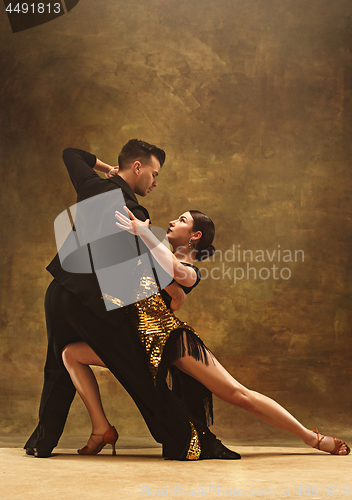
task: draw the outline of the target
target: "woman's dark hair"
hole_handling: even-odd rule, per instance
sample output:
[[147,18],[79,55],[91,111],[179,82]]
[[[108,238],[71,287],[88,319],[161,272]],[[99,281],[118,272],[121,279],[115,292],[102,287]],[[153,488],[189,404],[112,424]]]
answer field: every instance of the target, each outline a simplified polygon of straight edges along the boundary
[[214,238],[215,232],[215,227],[213,222],[211,219],[201,212],[196,210],[188,210],[194,220],[192,231],[202,231],[202,236],[197,242],[196,248],[197,252],[196,256],[196,260],[201,261],[213,255],[215,251],[215,249],[212,244]]
[[144,162],[150,161],[152,155],[156,157],[160,163],[161,167],[165,161],[165,152],[161,149],[156,146],[140,140],[136,139],[131,139],[128,143],[124,145],[119,155],[118,160],[119,167],[120,171],[124,170],[130,166],[131,162],[139,161]]

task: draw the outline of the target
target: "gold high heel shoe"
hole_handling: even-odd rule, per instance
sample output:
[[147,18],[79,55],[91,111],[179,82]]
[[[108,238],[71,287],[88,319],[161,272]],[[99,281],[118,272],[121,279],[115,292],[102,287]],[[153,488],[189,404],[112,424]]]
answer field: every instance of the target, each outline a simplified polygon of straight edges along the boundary
[[[327,453],[330,453],[334,455],[339,455],[339,451],[342,445],[346,445],[346,453],[343,455],[347,455],[350,453],[350,449],[346,443],[340,439],[338,438],[333,438],[335,446],[334,447],[333,451]],[[317,444],[313,447],[315,448],[319,450],[321,450],[319,446],[322,441],[326,436],[320,433],[319,432],[318,429],[311,431],[316,433],[317,435]],[[319,438],[319,434],[321,435],[321,438]],[[322,450],[320,451],[324,451],[326,450]]]
[[103,435],[91,434],[91,436],[95,436],[102,437],[101,442],[94,448],[90,448],[86,445],[81,449],[77,450],[78,454],[85,455],[95,455],[99,453],[106,444],[112,444],[112,456],[116,456],[115,444],[119,436],[114,426],[110,426],[110,427]]

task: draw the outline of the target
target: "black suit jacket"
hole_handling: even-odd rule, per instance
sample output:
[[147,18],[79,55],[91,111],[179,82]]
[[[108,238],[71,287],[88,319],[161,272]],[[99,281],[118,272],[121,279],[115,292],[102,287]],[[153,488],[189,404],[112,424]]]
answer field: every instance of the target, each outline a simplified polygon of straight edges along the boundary
[[[144,207],[139,204],[137,199],[130,186],[118,175],[108,179],[102,179],[93,169],[96,162],[96,157],[90,153],[77,149],[69,148],[64,150],[63,155],[63,159],[71,179],[72,183],[76,190],[77,194],[77,203],[81,202],[96,195],[103,194],[116,189],[121,189],[126,205],[138,219],[145,220],[149,218],[148,212]],[[86,273],[79,273],[69,272],[63,269],[58,253],[47,267],[47,269],[60,284],[73,293],[87,306],[97,315],[110,323],[117,324],[124,319],[125,309],[116,309],[109,311],[106,310],[97,278],[94,272]],[[130,239],[131,250],[136,249],[135,237],[127,234],[123,236]],[[117,248],[116,238],[119,235],[112,235],[109,240],[109,246],[113,248],[114,244]],[[108,210],[113,213],[114,207]]]

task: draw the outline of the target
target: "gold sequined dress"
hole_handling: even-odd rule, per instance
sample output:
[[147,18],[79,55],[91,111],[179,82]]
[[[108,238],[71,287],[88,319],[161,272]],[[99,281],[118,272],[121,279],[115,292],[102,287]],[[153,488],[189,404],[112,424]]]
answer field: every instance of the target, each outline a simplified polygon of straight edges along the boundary
[[[139,301],[128,307],[130,320],[144,347],[147,356],[149,369],[155,386],[159,392],[161,401],[166,391],[165,381],[167,374],[171,375],[173,393],[177,396],[188,413],[191,430],[191,439],[186,459],[193,460],[200,458],[201,448],[199,437],[199,428],[205,427],[212,419],[212,397],[211,392],[193,378],[183,373],[172,365],[175,360],[185,355],[186,351],[195,358],[208,364],[208,359],[211,354],[193,328],[177,318],[170,309],[171,298],[164,290],[160,291],[152,277],[144,276],[140,279],[141,295],[145,297],[145,290],[156,292],[152,295]],[[197,282],[191,287],[182,287],[187,294],[200,282],[200,271],[192,265],[197,274]],[[192,423],[197,422],[197,426]],[[182,263],[189,266],[190,264]]]

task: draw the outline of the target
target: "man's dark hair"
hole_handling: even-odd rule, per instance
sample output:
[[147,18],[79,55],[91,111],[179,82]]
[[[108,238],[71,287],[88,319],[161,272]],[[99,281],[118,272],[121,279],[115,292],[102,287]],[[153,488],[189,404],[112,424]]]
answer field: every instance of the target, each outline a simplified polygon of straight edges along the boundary
[[152,155],[156,157],[160,163],[161,167],[165,161],[165,152],[161,149],[154,145],[148,143],[141,140],[135,139],[131,139],[128,143],[124,145],[119,155],[118,159],[118,163],[120,171],[124,170],[129,167],[131,163],[136,161],[140,161],[141,163],[150,161]]

